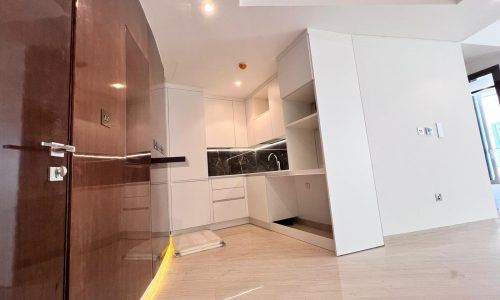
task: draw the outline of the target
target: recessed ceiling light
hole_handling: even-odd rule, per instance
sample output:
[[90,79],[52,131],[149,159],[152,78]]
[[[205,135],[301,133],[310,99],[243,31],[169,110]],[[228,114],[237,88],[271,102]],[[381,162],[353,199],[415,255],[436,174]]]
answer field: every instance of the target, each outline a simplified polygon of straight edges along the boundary
[[234,84],[238,87],[240,87],[242,84],[242,82],[238,80],[237,82],[236,80]]
[[117,89],[124,89],[126,86],[124,84],[120,83],[114,83],[109,85],[112,86],[110,87]]
[[202,5],[203,11],[208,15],[212,15],[215,10],[215,6],[212,0],[205,0],[206,1],[203,1]]

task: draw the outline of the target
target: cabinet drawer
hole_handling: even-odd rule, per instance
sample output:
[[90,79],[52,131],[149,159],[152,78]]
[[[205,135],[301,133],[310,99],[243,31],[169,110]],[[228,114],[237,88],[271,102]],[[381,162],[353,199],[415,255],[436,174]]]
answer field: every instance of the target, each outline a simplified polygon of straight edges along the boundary
[[215,201],[230,199],[245,198],[245,192],[243,187],[239,187],[241,188],[224,189],[218,190],[213,190],[212,195],[212,200]]
[[232,188],[243,187],[244,186],[243,177],[231,177],[229,178],[211,179],[212,188],[213,190],[224,189],[228,189]]
[[245,199],[237,199],[233,200],[218,202],[214,203],[214,222],[220,222],[232,220],[241,218],[248,217],[246,201]]

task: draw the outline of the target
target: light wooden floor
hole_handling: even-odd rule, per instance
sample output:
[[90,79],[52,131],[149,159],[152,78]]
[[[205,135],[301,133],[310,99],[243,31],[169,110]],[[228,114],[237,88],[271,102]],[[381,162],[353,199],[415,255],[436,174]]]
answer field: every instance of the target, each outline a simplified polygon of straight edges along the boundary
[[216,231],[227,243],[226,247],[179,258],[174,258],[158,294],[157,299],[302,299],[440,299],[500,299],[500,221],[492,220],[453,227],[436,231],[389,238],[384,247],[337,258],[325,250],[255,226],[247,225]]

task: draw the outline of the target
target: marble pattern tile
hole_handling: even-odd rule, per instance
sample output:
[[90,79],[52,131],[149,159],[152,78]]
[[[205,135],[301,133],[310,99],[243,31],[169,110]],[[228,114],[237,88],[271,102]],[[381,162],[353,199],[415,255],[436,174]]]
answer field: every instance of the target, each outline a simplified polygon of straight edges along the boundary
[[[281,170],[289,170],[286,141],[264,148],[262,147],[253,149],[243,148],[239,151],[238,148],[224,149],[210,149],[207,153],[209,176],[218,176],[227,175],[246,174],[260,172],[274,171],[278,170],[278,165],[275,158],[279,160],[281,166]],[[272,154],[276,154],[276,158],[274,156],[268,157]]]

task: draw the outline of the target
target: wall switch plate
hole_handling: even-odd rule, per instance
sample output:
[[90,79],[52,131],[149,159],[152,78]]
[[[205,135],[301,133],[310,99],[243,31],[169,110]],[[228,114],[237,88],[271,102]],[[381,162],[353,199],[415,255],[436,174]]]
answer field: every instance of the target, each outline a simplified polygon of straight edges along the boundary
[[425,130],[425,134],[428,135],[432,135],[434,131],[434,129],[430,127],[426,127]]
[[436,192],[435,197],[436,202],[440,202],[443,201],[443,197],[441,193],[437,193]]
[[443,138],[445,137],[444,128],[443,124],[439,122],[438,122],[434,125],[436,125],[437,134],[438,138]]
[[425,133],[425,129],[421,127],[418,127],[417,130],[417,134],[420,135],[424,135]]

